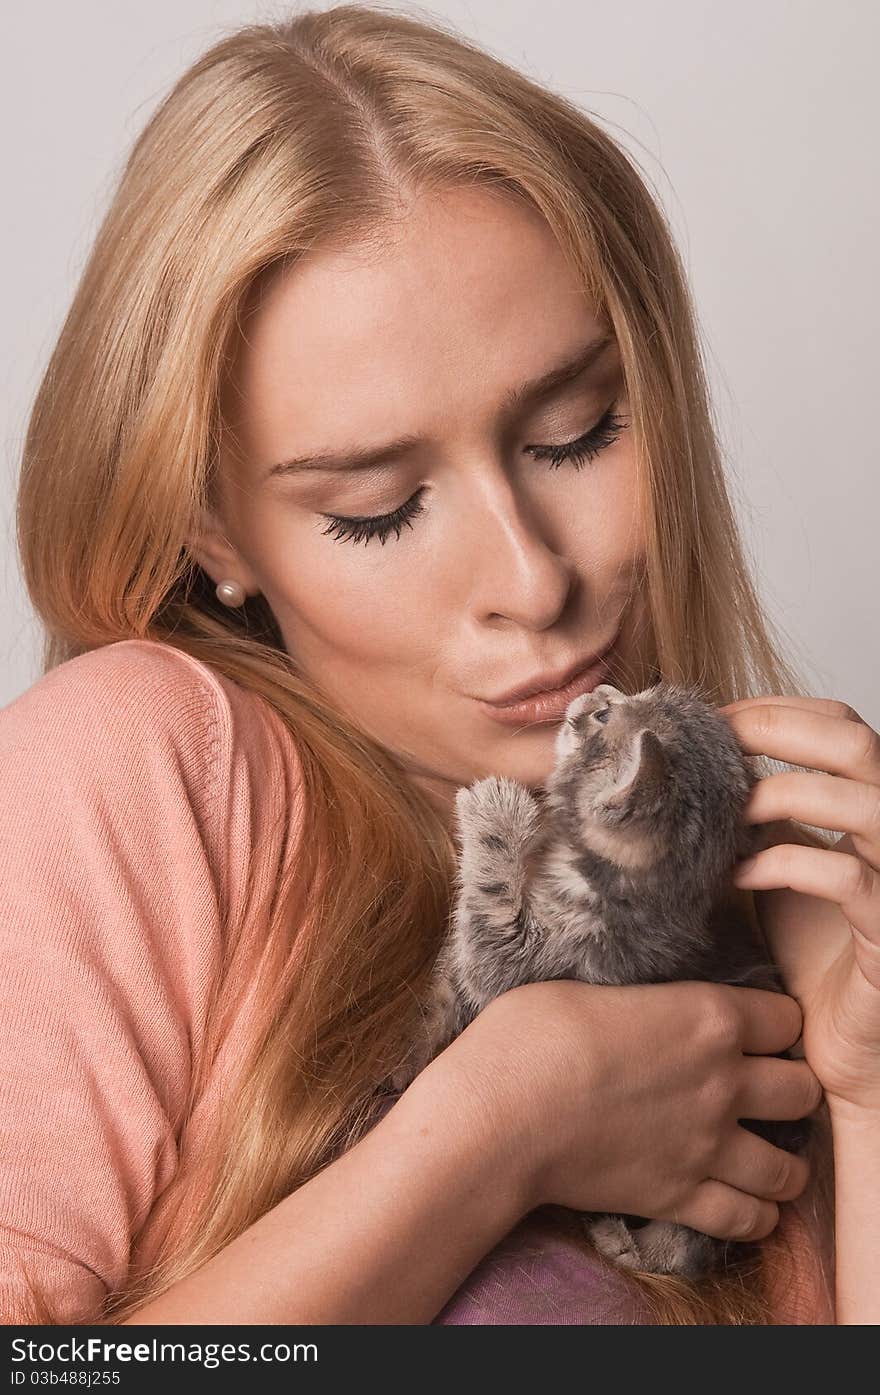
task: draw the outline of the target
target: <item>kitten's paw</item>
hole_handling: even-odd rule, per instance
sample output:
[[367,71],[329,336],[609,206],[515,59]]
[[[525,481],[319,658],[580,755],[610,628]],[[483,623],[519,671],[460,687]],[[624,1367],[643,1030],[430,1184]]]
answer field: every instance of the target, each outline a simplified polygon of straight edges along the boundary
[[458,790],[456,797],[456,810],[462,835],[473,838],[483,835],[497,835],[522,841],[530,838],[537,832],[540,822],[540,806],[527,787],[508,777],[489,776]]
[[638,1232],[638,1242],[644,1263],[649,1272],[674,1274],[693,1280],[699,1280],[714,1266],[724,1243],[684,1225],[665,1221],[652,1221]]
[[649,1273],[678,1275],[693,1280],[703,1277],[714,1265],[722,1243],[691,1228],[674,1222],[653,1220],[633,1232],[621,1216],[605,1216],[598,1220],[587,1220],[586,1226],[590,1239],[599,1252],[620,1268]]
[[623,1219],[619,1216],[607,1215],[598,1220],[585,1221],[585,1227],[591,1241],[599,1253],[621,1268],[636,1270],[644,1267],[634,1232],[630,1231]]

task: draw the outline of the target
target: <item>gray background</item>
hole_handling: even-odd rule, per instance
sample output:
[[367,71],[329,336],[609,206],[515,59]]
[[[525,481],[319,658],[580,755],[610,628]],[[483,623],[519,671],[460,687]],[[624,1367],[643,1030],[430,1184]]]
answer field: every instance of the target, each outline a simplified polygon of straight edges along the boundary
[[[877,613],[880,506],[877,435],[880,207],[877,173],[878,86],[876,79],[880,8],[875,0],[739,0],[619,0],[613,5],[574,0],[436,0],[409,12],[446,18],[485,47],[592,111],[636,157],[671,219],[694,291],[732,485],[762,597],[817,694],[848,700],[872,726],[880,727],[880,630]],[[228,0],[81,0],[4,7],[2,117],[6,202],[0,235],[6,329],[0,364],[3,532],[0,547],[5,602],[0,619],[1,705],[11,700],[38,676],[38,630],[19,575],[14,533],[14,491],[26,415],[97,226],[132,142],[172,82],[225,28],[287,12],[289,7]]]

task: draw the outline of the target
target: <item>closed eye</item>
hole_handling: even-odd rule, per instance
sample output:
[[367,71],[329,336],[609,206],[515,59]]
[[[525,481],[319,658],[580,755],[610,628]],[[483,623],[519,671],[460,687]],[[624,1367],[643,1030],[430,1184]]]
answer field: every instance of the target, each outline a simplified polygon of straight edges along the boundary
[[[374,516],[339,516],[325,513],[320,516],[329,520],[329,527],[322,530],[323,535],[333,536],[338,541],[368,542],[377,536],[383,545],[393,531],[399,540],[402,527],[412,527],[412,520],[425,509],[421,501],[425,489],[423,485],[402,505],[390,513]],[[614,412],[616,401],[591,429],[571,441],[557,445],[525,446],[525,452],[540,460],[546,460],[553,469],[567,462],[580,469],[615,442],[627,425],[627,419]]]

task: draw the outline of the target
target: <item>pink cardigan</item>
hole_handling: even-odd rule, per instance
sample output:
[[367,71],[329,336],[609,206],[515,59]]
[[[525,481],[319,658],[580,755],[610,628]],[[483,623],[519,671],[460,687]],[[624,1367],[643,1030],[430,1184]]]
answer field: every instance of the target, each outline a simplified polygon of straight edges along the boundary
[[[101,1299],[150,1259],[163,1228],[163,1194],[178,1167],[181,1145],[197,1149],[251,1029],[247,965],[258,960],[259,938],[245,944],[241,997],[185,1135],[180,1130],[191,1070],[202,1045],[208,997],[227,929],[246,924],[245,873],[253,862],[259,888],[278,878],[302,828],[301,767],[289,732],[267,702],[166,644],[130,639],[92,651],[51,670],[0,712],[0,1120],[0,1315],[4,1324],[26,1320],[18,1265],[23,1259],[68,1322],[98,1321]],[[633,1323],[647,1320],[617,1275],[531,1216],[493,1250],[435,1318],[437,1323]]]

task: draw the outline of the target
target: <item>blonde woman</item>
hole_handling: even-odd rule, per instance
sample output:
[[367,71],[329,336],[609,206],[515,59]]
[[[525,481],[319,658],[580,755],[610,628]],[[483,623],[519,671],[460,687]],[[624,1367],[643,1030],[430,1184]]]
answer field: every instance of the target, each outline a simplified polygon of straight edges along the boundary
[[[748,576],[719,462],[687,288],[668,228],[629,158],[582,112],[441,27],[357,4],[242,29],[213,46],[182,77],[136,142],[39,390],[26,439],[17,512],[23,573],[47,636],[43,676],[2,713],[2,1109],[0,1288],[4,1321],[198,1323],[844,1323],[876,1321],[880,1134],[880,740],[844,702],[809,697],[773,643]],[[635,690],[658,676],[702,684],[752,752],[811,768],[762,780],[748,812],[774,836],[733,894],[758,913],[790,993],[678,983],[616,989],[566,982],[527,985],[497,998],[395,1101],[378,1095],[410,1042],[450,906],[455,789],[493,772],[536,785],[548,771],[557,718],[509,724],[497,703],[524,684],[566,677],[604,651],[612,680]],[[669,1217],[742,1242],[747,1263],[703,1285],[622,1273],[589,1251],[565,1222],[579,1208]],[[810,1163],[779,1151],[737,1122],[817,1113]],[[791,820],[847,833],[837,846],[811,837]],[[778,1057],[802,1037],[805,1060]]]

